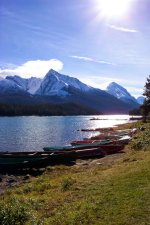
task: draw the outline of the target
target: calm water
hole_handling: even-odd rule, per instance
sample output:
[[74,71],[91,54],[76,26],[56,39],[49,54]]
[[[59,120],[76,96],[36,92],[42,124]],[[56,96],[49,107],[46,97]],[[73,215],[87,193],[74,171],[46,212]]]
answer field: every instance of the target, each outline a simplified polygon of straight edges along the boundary
[[[76,116],[56,117],[58,116],[50,117],[43,117],[31,116],[29,117],[0,117],[0,151],[29,151],[38,150],[36,151],[42,150],[43,147],[53,145],[64,145],[68,144],[73,140],[77,140],[90,137],[95,133],[87,132],[83,132],[78,130],[84,129],[114,126],[114,125],[126,123],[129,116]],[[103,119],[105,120],[89,120],[94,117]]]

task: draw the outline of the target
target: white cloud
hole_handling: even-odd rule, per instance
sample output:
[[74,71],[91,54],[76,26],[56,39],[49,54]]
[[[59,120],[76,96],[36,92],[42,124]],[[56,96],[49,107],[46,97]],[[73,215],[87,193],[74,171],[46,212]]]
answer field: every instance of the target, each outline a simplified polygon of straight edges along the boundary
[[63,63],[59,60],[55,59],[52,59],[48,60],[42,60],[28,61],[21,65],[14,68],[0,69],[0,76],[4,77],[10,75],[18,75],[25,78],[28,78],[32,76],[40,77],[44,77],[46,74],[50,69],[55,69],[53,70],[60,71],[63,67]]
[[88,61],[101,64],[114,65],[116,64],[106,61],[93,59],[93,58],[81,56],[70,56],[73,58],[81,60]]
[[138,32],[138,30],[132,29],[127,28],[113,25],[111,24],[107,24],[106,26],[112,29],[123,32],[136,33]]

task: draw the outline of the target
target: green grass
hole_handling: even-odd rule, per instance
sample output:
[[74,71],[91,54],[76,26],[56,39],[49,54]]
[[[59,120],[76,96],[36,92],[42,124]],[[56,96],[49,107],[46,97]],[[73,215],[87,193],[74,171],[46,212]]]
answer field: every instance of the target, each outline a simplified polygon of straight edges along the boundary
[[[0,224],[5,225],[21,224],[32,225],[81,225],[149,225],[150,223],[150,150],[144,140],[142,146],[137,151],[133,149],[134,144],[141,138],[141,132],[130,145],[130,149],[117,163],[108,166],[104,165],[95,165],[91,167],[73,167],[61,166],[49,167],[44,174],[25,183],[18,187],[7,190],[5,194],[0,197],[1,206],[0,209]],[[143,137],[147,134],[149,139],[149,124],[146,124],[146,130],[142,133]],[[18,222],[22,220],[22,224]],[[15,222],[10,223],[11,220]],[[13,200],[15,204],[12,204]]]

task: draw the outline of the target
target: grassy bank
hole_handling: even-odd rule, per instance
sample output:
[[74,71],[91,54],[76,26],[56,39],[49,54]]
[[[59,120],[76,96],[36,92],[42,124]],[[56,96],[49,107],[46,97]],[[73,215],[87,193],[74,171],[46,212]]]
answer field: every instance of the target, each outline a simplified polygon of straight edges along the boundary
[[[21,224],[48,225],[50,224],[55,225],[76,225],[80,224],[85,225],[89,224],[108,225],[150,225],[150,138],[150,123],[145,124],[139,123],[125,125],[121,128],[138,127],[144,126],[146,129],[137,133],[134,137],[133,141],[126,147],[126,153],[118,155],[120,157],[112,156],[108,157],[108,163],[106,163],[107,158],[96,160],[78,161],[76,165],[72,166],[66,166],[62,165],[53,167],[48,167],[42,175],[35,178],[31,178],[18,187],[14,187],[7,190],[0,198],[0,224],[5,225]],[[117,157],[114,161],[110,157]]]

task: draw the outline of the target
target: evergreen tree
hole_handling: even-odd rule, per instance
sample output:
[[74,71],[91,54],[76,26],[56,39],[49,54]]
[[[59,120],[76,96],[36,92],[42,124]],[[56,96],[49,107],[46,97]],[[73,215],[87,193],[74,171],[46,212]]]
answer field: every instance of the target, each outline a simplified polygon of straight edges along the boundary
[[141,106],[143,117],[143,119],[145,122],[150,111],[150,74],[149,77],[147,79],[146,83],[144,87],[144,91],[143,95],[146,97],[144,102],[142,106]]
[[147,81],[144,87],[145,88],[144,91],[143,95],[146,96],[146,100],[150,105],[150,74],[149,77],[148,76]]

